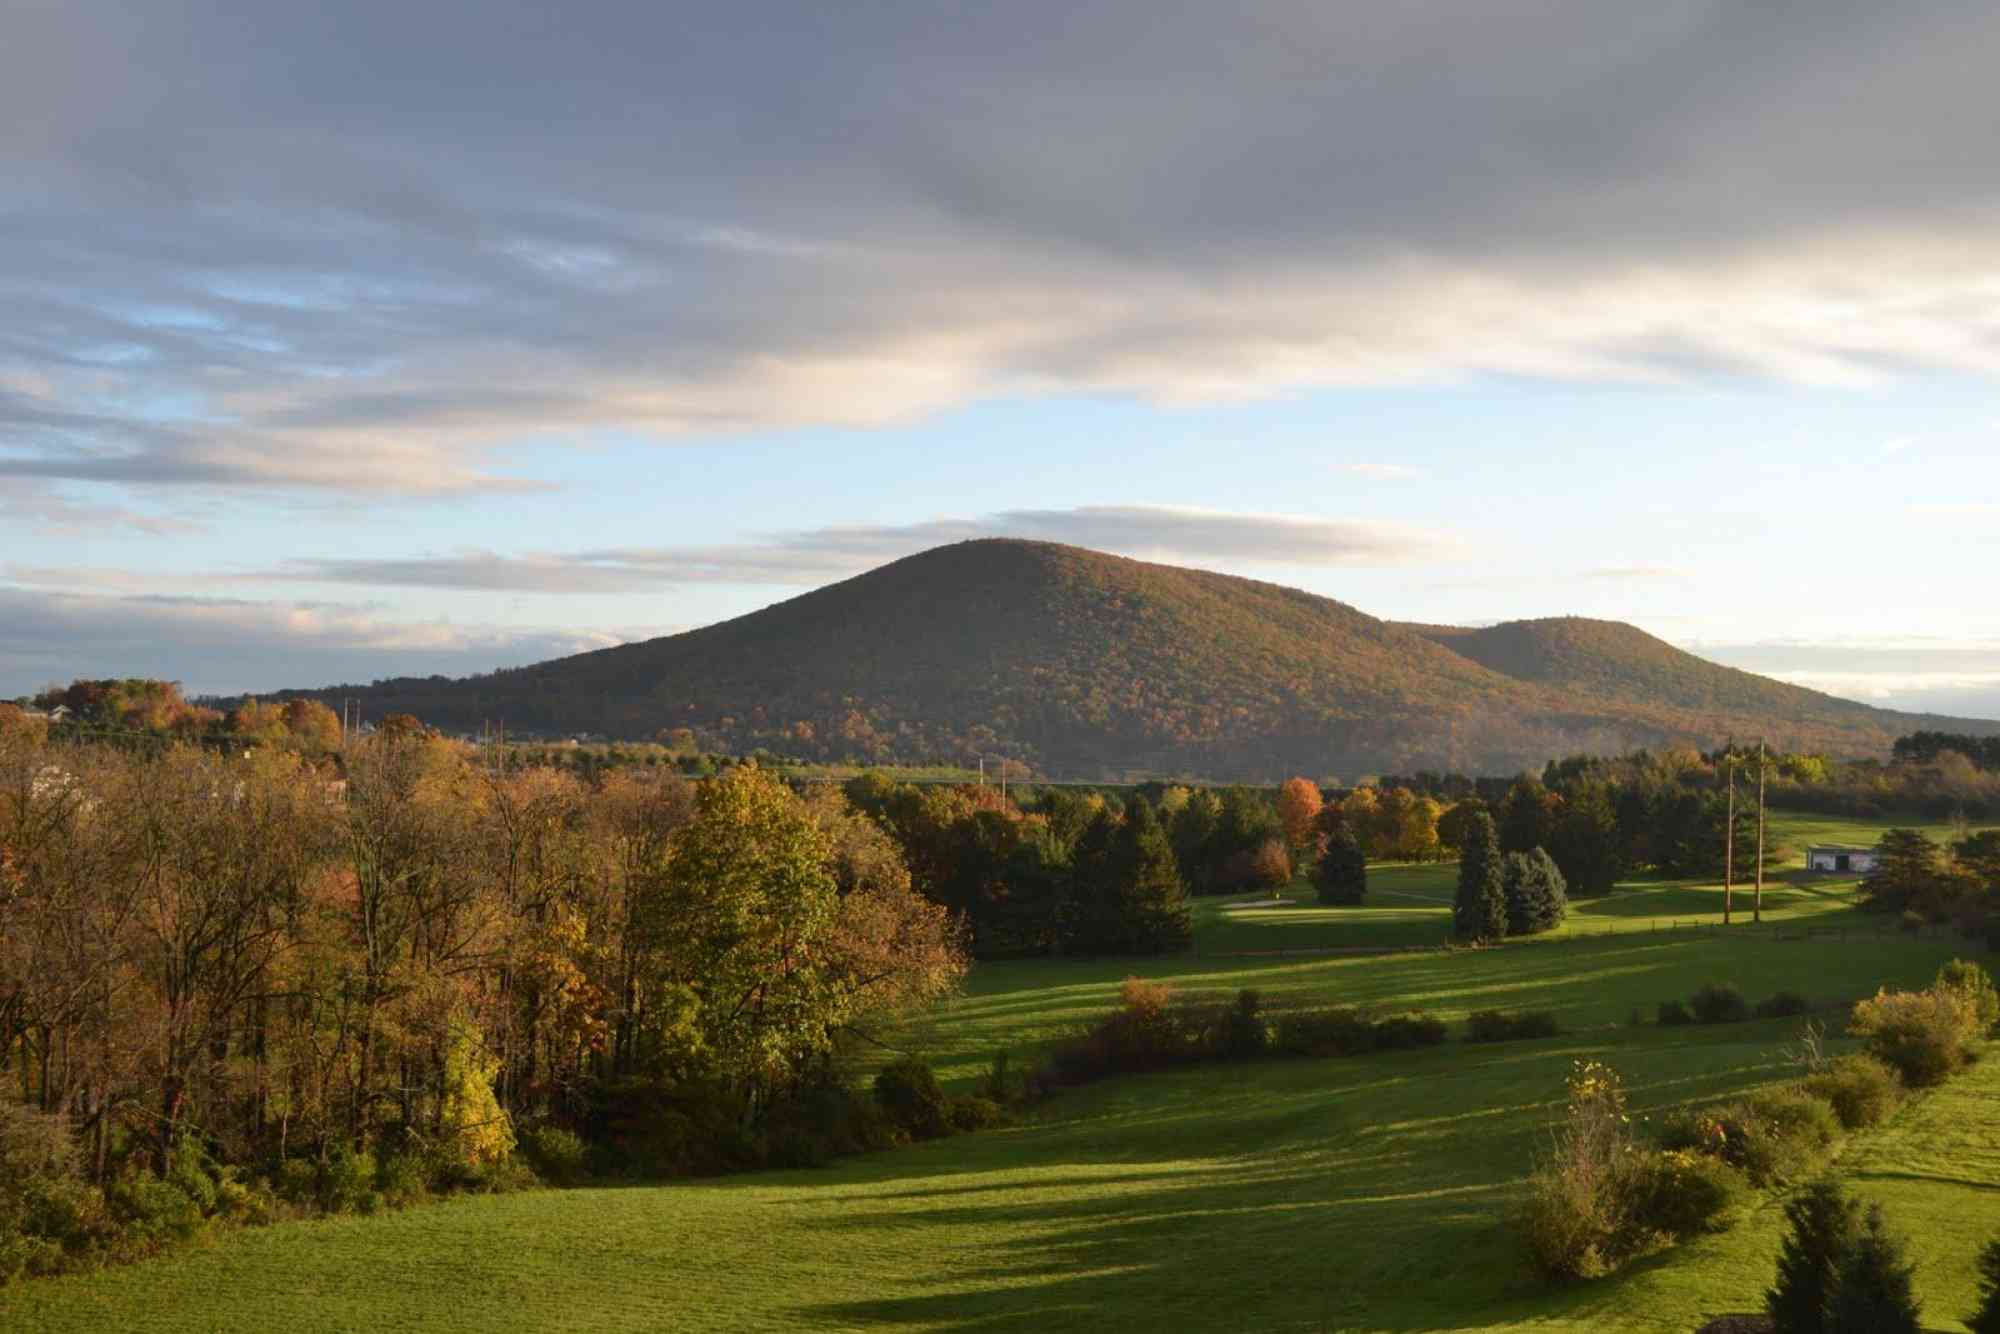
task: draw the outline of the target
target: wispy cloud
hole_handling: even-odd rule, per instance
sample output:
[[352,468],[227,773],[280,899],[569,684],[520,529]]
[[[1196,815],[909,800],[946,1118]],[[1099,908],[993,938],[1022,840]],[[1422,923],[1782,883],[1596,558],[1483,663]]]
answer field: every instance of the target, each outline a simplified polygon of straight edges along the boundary
[[690,584],[818,585],[940,544],[984,538],[1018,538],[1066,543],[1148,558],[1209,564],[1338,567],[1416,565],[1450,558],[1461,549],[1455,535],[1445,531],[1384,522],[1135,505],[1004,511],[972,519],[942,519],[902,525],[840,526],[771,535],[761,541],[709,546],[633,547],[510,555],[480,550],[392,559],[306,558],[240,577],[257,580],[543,593],[626,593]]
[[316,602],[273,602],[150,594],[110,595],[0,586],[0,620],[9,630],[0,640],[0,678],[28,686],[82,676],[150,675],[183,680],[192,691],[222,693],[371,680],[396,674],[467,674],[600,648],[643,634],[401,619],[369,605]]
[[[478,24],[381,0],[342,3],[337,37],[321,4],[271,0],[251,29],[225,6],[92,0],[13,13],[1,58],[0,475],[99,486],[449,495],[536,485],[495,463],[508,444],[634,433],[663,440],[808,423],[893,423],[997,394],[1120,393],[1168,403],[1499,374],[1561,380],[1866,382],[1922,369],[2000,372],[1990,321],[2000,249],[1985,213],[1997,149],[1983,117],[2000,17],[1990,6],[1832,7],[1806,25],[1771,5],[1624,7],[1560,0],[1524,11],[1453,0],[1303,7],[1010,6],[938,23],[898,8],[594,4],[552,35],[531,0],[491,0]],[[1832,68],[1861,70],[1835,105],[1822,96]],[[167,27],[140,61],[118,35]],[[1347,78],[1356,69],[1429,75]]]

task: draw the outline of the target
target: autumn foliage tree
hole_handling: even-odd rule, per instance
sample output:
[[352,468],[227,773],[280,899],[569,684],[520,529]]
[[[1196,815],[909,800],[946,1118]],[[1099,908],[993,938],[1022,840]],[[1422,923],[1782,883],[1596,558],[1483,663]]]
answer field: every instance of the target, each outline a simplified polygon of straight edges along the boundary
[[1277,813],[1283,828],[1286,840],[1294,856],[1302,855],[1312,848],[1315,835],[1315,823],[1324,803],[1319,787],[1307,778],[1295,776],[1285,781],[1278,792]]

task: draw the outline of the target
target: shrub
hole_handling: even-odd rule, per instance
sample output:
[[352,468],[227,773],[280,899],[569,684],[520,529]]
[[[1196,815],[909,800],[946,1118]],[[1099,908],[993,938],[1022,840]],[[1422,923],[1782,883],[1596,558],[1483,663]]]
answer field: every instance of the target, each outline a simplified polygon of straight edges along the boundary
[[1261,1014],[1261,996],[1255,989],[1243,989],[1238,994],[1235,1001],[1222,1018],[1214,1043],[1219,1054],[1230,1059],[1246,1059],[1263,1054],[1270,1045],[1270,1032]]
[[1467,1019],[1467,1040],[1473,1042],[1494,1042],[1543,1038],[1557,1035],[1560,1030],[1553,1012],[1539,1011],[1512,1013],[1495,1010],[1473,1012]]
[[1400,1050],[1440,1044],[1446,1040],[1449,1031],[1443,1021],[1422,1012],[1385,1018],[1374,1025],[1374,1046],[1380,1050]]
[[980,1086],[981,1095],[1003,1106],[1015,1100],[1015,1081],[1010,1077],[1008,1053],[1004,1049],[996,1053],[986,1073],[982,1076]]
[[1969,1056],[1968,1045],[1978,1029],[1976,1000],[1956,987],[1934,988],[1921,992],[1882,992],[1856,1005],[1847,1031],[1863,1039],[1866,1050],[1899,1072],[1905,1085],[1925,1088],[1943,1081],[1964,1066]]
[[1752,1183],[1760,1188],[1795,1180],[1811,1166],[1817,1150],[1809,1140],[1788,1135],[1783,1126],[1765,1117],[1752,1102],[1737,1102],[1715,1109],[1713,1116],[1723,1132],[1718,1145],[1721,1159],[1742,1170]]
[[876,1073],[873,1085],[875,1099],[894,1123],[917,1139],[941,1137],[951,1132],[950,1103],[929,1065],[917,1056],[905,1056]]
[[583,1140],[573,1131],[556,1125],[540,1124],[529,1128],[521,1137],[521,1151],[543,1180],[556,1185],[572,1184],[586,1175],[587,1148]]
[[1796,1142],[1813,1152],[1829,1148],[1840,1134],[1842,1124],[1830,1101],[1801,1087],[1789,1086],[1760,1092],[1749,1098],[1747,1104],[1752,1114],[1769,1126],[1781,1138]]
[[1826,1100],[1833,1109],[1844,1128],[1852,1130],[1876,1125],[1892,1111],[1902,1096],[1902,1088],[1895,1072],[1874,1057],[1856,1054],[1838,1058],[1827,1069],[1807,1076],[1800,1084],[1806,1091]]
[[0,1097],[0,1192],[34,1180],[74,1176],[77,1168],[77,1152],[66,1119],[59,1114],[47,1114],[27,1105]]
[[749,1111],[741,1092],[716,1082],[633,1076],[602,1081],[593,1088],[584,1133],[605,1170],[646,1178],[667,1177],[712,1172],[757,1164],[759,1157],[755,1143],[742,1132]]
[[1631,1139],[1622,1084],[1616,1072],[1596,1062],[1577,1061],[1569,1077],[1566,1113],[1552,1152],[1531,1175],[1529,1196],[1511,1220],[1534,1268],[1550,1280],[1589,1278],[1610,1272],[1631,1257],[1666,1243],[1672,1234],[1651,1222],[1650,1213],[1683,1218],[1679,1204],[1667,1196],[1679,1189],[1660,1180],[1674,1169],[1657,1167]]
[[1727,1163],[1686,1149],[1636,1154],[1637,1168],[1630,1173],[1625,1187],[1628,1227],[1678,1238],[1725,1230],[1744,1189],[1743,1177]]
[[1685,1005],[1677,1000],[1660,1001],[1657,1008],[1657,1022],[1662,1026],[1679,1026],[1693,1024],[1693,1016]]
[[990,1099],[976,1095],[957,1095],[950,1098],[948,1118],[952,1130],[962,1133],[976,1132],[1003,1124],[1006,1118],[1001,1106]]
[[1809,1000],[1799,992],[1782,991],[1756,1004],[1755,1016],[1762,1019],[1793,1017],[1807,1013],[1811,1009]]
[[1913,1291],[1913,1267],[1906,1261],[1902,1242],[1886,1230],[1879,1205],[1869,1207],[1866,1220],[1841,1264],[1825,1327],[1829,1334],[1920,1334],[1920,1308]]
[[1275,1042],[1280,1049],[1291,1055],[1315,1057],[1354,1055],[1376,1050],[1375,1026],[1356,1009],[1339,1007],[1324,1010],[1291,1012],[1281,1015],[1276,1025]]
[[1765,1293],[1765,1306],[1777,1334],[1821,1334],[1845,1261],[1858,1233],[1858,1206],[1830,1179],[1818,1179],[1785,1205],[1788,1232],[1782,1243],[1774,1286]]
[[1954,959],[1941,967],[1934,982],[1934,989],[1955,991],[1964,996],[1972,1005],[1978,1034],[1991,1034],[2000,1020],[2000,994],[1988,972],[1975,962]]
[[1688,1007],[1695,1021],[1702,1024],[1738,1022],[1748,1019],[1751,1010],[1740,989],[1729,983],[1709,983],[1697,990],[1690,999]]
[[110,1212],[127,1244],[141,1251],[153,1249],[168,1243],[190,1240],[201,1230],[203,1219],[197,1204],[183,1191],[166,1181],[147,1175],[112,1184],[104,1193]]
[[428,1193],[431,1182],[430,1164],[419,1153],[401,1152],[381,1157],[376,1174],[376,1188],[390,1205],[399,1207],[419,1201]]

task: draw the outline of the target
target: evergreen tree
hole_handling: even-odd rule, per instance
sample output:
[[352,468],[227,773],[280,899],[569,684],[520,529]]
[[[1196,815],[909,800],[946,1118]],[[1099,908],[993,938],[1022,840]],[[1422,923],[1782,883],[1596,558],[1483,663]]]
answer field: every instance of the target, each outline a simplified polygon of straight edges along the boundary
[[1135,800],[1120,831],[1113,858],[1120,879],[1121,931],[1125,948],[1155,953],[1187,949],[1193,942],[1191,915],[1184,886],[1169,839],[1149,803]]
[[2000,1238],[1986,1243],[1978,1257],[1980,1304],[1977,1310],[1965,1319],[1971,1334],[2000,1334]]
[[1564,876],[1567,894],[1589,898],[1609,891],[1625,873],[1617,815],[1608,789],[1602,782],[1588,781],[1574,786],[1566,795],[1565,805],[1547,849]]
[[1531,934],[1550,929],[1561,921],[1566,911],[1567,899],[1563,875],[1546,851],[1538,847],[1527,853],[1508,853],[1503,859],[1502,880],[1506,909],[1508,935]]
[[1766,1291],[1765,1305],[1778,1334],[1824,1334],[1843,1264],[1854,1245],[1858,1230],[1858,1207],[1833,1180],[1823,1178],[1812,1183],[1784,1206],[1789,1229],[1781,1248],[1774,1287]]
[[1826,1328],[1828,1334],[1920,1334],[1920,1307],[1913,1291],[1913,1266],[1906,1260],[1902,1241],[1887,1231],[1878,1205],[1869,1207],[1866,1222],[1841,1266]]
[[1457,935],[1470,939],[1498,939],[1505,935],[1507,918],[1501,858],[1497,829],[1490,815],[1482,811],[1475,815],[1461,849],[1457,891],[1454,907],[1454,928]]
[[1205,788],[1194,791],[1173,818],[1171,834],[1174,851],[1184,883],[1192,893],[1212,893],[1213,867],[1208,856],[1220,814],[1220,802],[1212,791]]
[[1079,837],[1071,861],[1070,917],[1067,945],[1069,952],[1093,955],[1118,952],[1122,947],[1123,904],[1120,868],[1118,864],[1119,819],[1107,808],[1100,808]]
[[1342,826],[1323,838],[1321,853],[1314,872],[1314,881],[1320,904],[1350,906],[1361,904],[1365,896],[1367,862],[1361,846],[1350,829]]
[[1501,802],[1497,828],[1500,846],[1503,852],[1526,852],[1538,846],[1546,846],[1551,840],[1554,818],[1560,804],[1538,780],[1525,774],[1516,780]]

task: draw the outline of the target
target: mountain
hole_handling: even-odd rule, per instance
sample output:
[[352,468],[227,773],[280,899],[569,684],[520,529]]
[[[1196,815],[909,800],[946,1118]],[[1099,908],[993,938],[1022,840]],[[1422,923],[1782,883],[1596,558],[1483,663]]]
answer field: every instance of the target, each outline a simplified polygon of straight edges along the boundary
[[1518,680],[1609,700],[1637,699],[1685,710],[1759,715],[1795,723],[1847,720],[1863,723],[1886,716],[1884,711],[1704,660],[1625,623],[1577,617],[1561,617],[1508,622],[1478,629],[1410,624],[1404,626],[1489,669]]
[[760,747],[802,758],[923,761],[1009,755],[1057,777],[1187,773],[1216,779],[1442,768],[1500,774],[1565,753],[1765,735],[1777,746],[1884,755],[1895,736],[1926,726],[2000,733],[2000,725],[1890,713],[1708,663],[1620,623],[1566,619],[1467,629],[1390,623],[1330,599],[1273,584],[1032,541],[981,540],[940,547],[715,626],[463,680],[403,679],[287,694],[359,698],[368,718],[401,711],[454,731],[503,720],[512,733],[600,733],[634,739],[685,730],[704,748],[741,752]]

